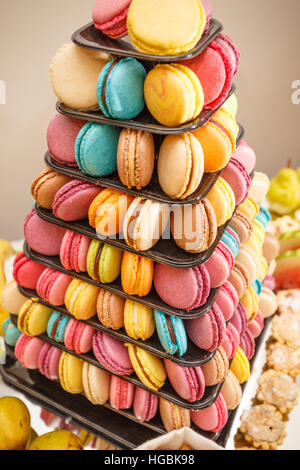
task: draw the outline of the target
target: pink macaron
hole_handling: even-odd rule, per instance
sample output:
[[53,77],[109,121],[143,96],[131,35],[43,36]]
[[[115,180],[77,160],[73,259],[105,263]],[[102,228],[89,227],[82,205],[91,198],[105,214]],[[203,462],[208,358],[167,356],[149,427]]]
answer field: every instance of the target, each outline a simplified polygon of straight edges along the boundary
[[229,323],[226,328],[226,334],[221,344],[221,345],[225,352],[229,360],[233,359],[234,356],[239,346],[240,340],[240,336],[238,332],[232,323]]
[[230,282],[226,281],[222,286],[219,291],[217,295],[215,300],[215,304],[220,308],[223,315],[224,321],[227,322],[231,319],[239,303],[239,299],[236,291]]
[[201,367],[183,367],[169,360],[164,359],[164,363],[168,378],[171,384],[178,395],[185,400],[192,403],[198,401],[200,401],[204,394],[205,390],[205,381]]
[[202,86],[204,94],[204,108],[214,109],[221,105],[227,98],[232,85],[232,81],[238,70],[240,59],[240,54],[236,47],[228,36],[220,34],[202,53],[194,58],[181,62],[182,64],[191,68],[198,77]]
[[64,341],[65,345],[69,350],[74,351],[78,354],[85,354],[92,350],[92,340],[96,330],[88,325],[72,319],[68,322],[65,332],[64,337]]
[[221,393],[218,398],[214,404],[208,408],[198,411],[191,411],[191,420],[196,426],[202,430],[211,432],[216,433],[223,429],[227,422],[228,418],[228,412],[227,408],[226,403]]
[[93,10],[92,14],[95,27],[103,32],[104,34],[113,39],[118,39],[123,37],[127,35],[127,16],[128,10],[132,0],[96,0]]
[[93,337],[93,351],[98,361],[109,371],[118,375],[131,375],[134,370],[131,363],[129,356],[128,351],[124,344],[117,339],[111,336],[100,331],[97,331]]
[[60,249],[60,256],[61,264],[68,270],[73,270],[78,273],[87,271],[86,261],[87,255],[91,241],[88,237],[71,231],[67,231],[62,241]]
[[48,127],[47,134],[47,139],[48,147],[51,157],[59,163],[69,166],[77,166],[75,155],[75,143],[78,135],[81,129],[85,124],[84,121],[67,117],[59,114],[57,114],[51,121]]
[[157,263],[154,272],[154,285],[157,293],[161,299],[171,307],[188,311],[201,307],[206,303],[210,292],[210,279],[207,270],[204,265],[198,267],[185,269],[175,268]]
[[65,229],[52,224],[45,221],[38,216],[34,208],[28,215],[25,220],[24,227],[24,235],[27,242],[30,248],[40,254],[47,256],[56,256],[59,254],[62,241],[65,234]]
[[247,171],[243,165],[236,158],[231,158],[231,159],[225,168],[222,173],[222,178],[225,179],[232,189],[234,193],[236,201],[236,205],[238,206],[244,202],[248,195],[250,189],[251,183],[251,179]]
[[257,314],[248,327],[254,338],[255,339],[259,337],[262,332],[264,328],[264,318],[261,312],[259,311],[258,310]]
[[248,317],[247,312],[245,308],[241,302],[239,302],[238,306],[231,319],[230,322],[235,328],[237,331],[240,337],[243,336],[247,328],[248,324]]
[[221,344],[226,333],[226,326],[222,312],[218,305],[214,304],[209,312],[201,317],[196,319],[186,321],[185,324],[186,330],[189,337],[192,342],[201,349],[208,351],[215,351]]
[[201,0],[202,5],[204,8],[206,16],[206,29],[209,27],[211,19],[212,19],[213,11],[213,6],[210,0]]
[[38,280],[36,289],[39,296],[45,301],[50,304],[54,306],[60,306],[64,305],[65,294],[68,287],[72,280],[70,276],[53,270],[49,268],[46,268],[41,275]]
[[112,376],[110,386],[110,403],[113,408],[117,410],[129,409],[132,407],[135,390],[134,385],[115,376]]
[[35,290],[39,279],[45,268],[44,266],[38,263],[27,258],[23,252],[20,252],[15,258],[13,266],[13,276],[15,281],[21,286],[28,289]]
[[209,273],[211,288],[216,288],[220,287],[227,281],[234,266],[234,258],[232,253],[226,245],[221,240],[216,247],[214,252],[208,261],[204,265]]
[[268,275],[263,282],[263,287],[265,287],[273,291],[275,290],[276,285],[276,281],[274,276],[270,276]]
[[147,422],[154,418],[158,410],[158,396],[157,396],[150,392],[140,388],[141,387],[136,387],[135,392],[133,405],[133,409],[135,417],[142,423]]
[[234,154],[233,153],[233,158],[240,162],[244,167],[248,173],[250,175],[254,169],[256,164],[256,156],[254,151],[243,139],[239,144]]
[[100,187],[80,180],[72,180],[72,181],[63,186],[56,194],[52,207],[53,214],[58,218],[65,221],[76,221],[83,220],[88,218],[88,211],[92,202],[95,198],[102,190]]
[[61,357],[62,351],[57,348],[50,345],[45,342],[39,354],[38,364],[38,368],[43,375],[47,377],[50,381],[58,380],[59,376],[59,362]]
[[24,334],[22,334],[19,338],[16,344],[14,351],[17,358],[24,368],[33,370],[38,369],[40,353],[45,343],[38,338],[34,337],[29,337]]
[[254,357],[255,351],[255,341],[253,335],[248,327],[243,335],[241,336],[240,341],[240,346],[241,348],[245,353],[248,359],[250,360]]

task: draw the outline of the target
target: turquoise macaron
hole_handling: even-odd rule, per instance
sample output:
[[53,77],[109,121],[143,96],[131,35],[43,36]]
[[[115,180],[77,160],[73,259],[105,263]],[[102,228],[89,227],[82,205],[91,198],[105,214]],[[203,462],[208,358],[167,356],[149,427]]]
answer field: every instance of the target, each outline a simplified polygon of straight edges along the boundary
[[258,278],[252,285],[255,291],[258,295],[260,295],[262,291],[262,284],[260,280]]
[[104,124],[92,123],[88,123],[80,130],[75,143],[75,156],[77,164],[83,173],[95,177],[101,177],[109,175],[113,173],[117,170],[117,152],[119,137],[121,132],[121,128]]
[[166,352],[171,355],[177,354],[180,357],[186,353],[187,349],[187,336],[183,321],[181,318],[165,315],[165,314],[154,309],[154,315],[155,319],[156,329],[161,344]]
[[240,249],[240,240],[238,234],[230,227],[228,227],[221,237],[221,241],[227,246],[232,253],[235,259],[237,257]]
[[259,212],[256,218],[263,226],[265,229],[271,220],[271,215],[269,211],[265,208],[263,206],[259,206]]
[[13,347],[16,345],[17,341],[21,335],[22,334],[20,330],[15,326],[13,324],[10,319],[11,318],[7,318],[3,323],[2,325],[2,329],[5,336],[4,337],[5,343],[9,346]]
[[139,115],[145,106],[144,91],[144,84],[146,76],[146,71],[142,64],[135,59],[131,58],[117,58],[106,64],[99,76],[97,86],[97,97],[99,106],[104,115],[109,118],[120,119],[132,119]]
[[64,343],[64,337],[66,328],[70,320],[71,319],[58,312],[53,312],[50,318],[49,319],[47,326],[47,334],[49,338],[59,343]]

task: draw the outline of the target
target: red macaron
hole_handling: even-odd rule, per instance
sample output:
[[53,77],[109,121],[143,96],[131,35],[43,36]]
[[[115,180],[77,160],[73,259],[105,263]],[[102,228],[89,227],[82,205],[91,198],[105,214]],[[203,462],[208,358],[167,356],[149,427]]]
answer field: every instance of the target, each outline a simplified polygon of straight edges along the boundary
[[23,252],[20,252],[16,257],[14,261],[13,270],[13,276],[18,285],[28,289],[35,290],[39,279],[45,268],[44,266],[27,258]]

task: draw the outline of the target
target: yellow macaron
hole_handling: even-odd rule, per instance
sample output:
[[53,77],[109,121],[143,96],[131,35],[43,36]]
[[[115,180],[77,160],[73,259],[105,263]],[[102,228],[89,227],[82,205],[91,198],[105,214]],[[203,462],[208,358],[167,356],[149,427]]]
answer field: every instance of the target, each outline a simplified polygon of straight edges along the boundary
[[151,390],[157,391],[164,385],[166,378],[166,372],[163,363],[161,359],[145,350],[135,346],[132,344],[124,344],[127,346],[130,359],[135,372],[144,385],[145,385]]
[[246,309],[249,322],[250,323],[256,315],[258,310],[259,303],[259,299],[258,295],[254,289],[252,285],[245,291],[245,292],[241,299],[240,300],[243,305]]
[[217,181],[207,196],[207,200],[208,199],[212,205],[216,216],[217,222],[218,227],[222,226],[225,222],[231,218],[235,207],[235,196],[232,189],[228,183],[220,176]]
[[96,315],[97,311],[97,302],[98,296],[100,292],[100,288],[97,287],[84,282],[77,279],[73,279],[68,288],[65,295],[65,303],[66,307],[71,314],[78,320],[87,320],[91,318]]
[[258,205],[252,198],[248,197],[238,208],[239,211],[241,212],[252,222],[258,214],[259,212],[259,207]]
[[152,309],[146,306],[127,299],[125,303],[124,314],[124,321],[125,329],[128,335],[132,338],[136,340],[140,339],[144,341],[152,337],[155,331],[154,313]]
[[23,333],[31,337],[38,336],[46,332],[48,322],[53,310],[42,305],[31,299],[29,299],[24,303],[19,312],[18,319],[18,329]]
[[83,384],[82,377],[83,361],[80,359],[70,354],[63,352],[60,359],[59,366],[59,377],[61,385],[63,389],[72,394],[79,394],[83,392]]
[[248,381],[250,377],[250,363],[243,350],[239,347],[232,361],[230,369],[236,377],[238,380],[240,384],[242,384]]

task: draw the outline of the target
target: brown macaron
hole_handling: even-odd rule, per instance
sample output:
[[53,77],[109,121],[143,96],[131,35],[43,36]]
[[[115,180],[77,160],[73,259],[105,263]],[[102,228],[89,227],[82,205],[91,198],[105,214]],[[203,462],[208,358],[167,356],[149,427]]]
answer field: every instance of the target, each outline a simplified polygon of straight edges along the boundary
[[117,156],[117,164],[119,177],[122,183],[129,189],[135,187],[139,190],[148,185],[152,177],[154,168],[155,156],[155,148],[152,134],[145,132],[127,128],[122,131],[119,138]]
[[164,399],[160,398],[159,401],[159,405],[160,415],[164,426],[167,432],[171,432],[171,431],[180,429],[184,427],[190,427],[191,423],[190,416],[190,411]]
[[216,385],[223,382],[228,374],[229,368],[229,362],[226,354],[223,348],[220,346],[217,350],[212,360],[202,366],[202,370],[205,380],[205,384],[207,387]]
[[178,135],[170,135],[165,138],[160,148],[158,160],[158,176],[160,185],[164,192],[170,197],[174,199],[184,199],[195,192],[199,186],[203,176],[204,170],[204,157],[201,145],[197,139],[191,133],[185,133]]
[[101,289],[97,301],[97,315],[99,320],[102,325],[115,331],[119,330],[124,327],[124,313],[125,299],[117,295],[105,290]]
[[217,220],[212,206],[208,199],[205,198],[195,205],[176,206],[172,209],[170,218],[171,224],[171,231],[176,244],[185,251],[191,253],[200,253],[208,249],[215,241],[217,234]]
[[45,209],[51,210],[54,200],[56,193],[66,184],[71,181],[71,178],[46,168],[43,172],[38,175],[33,182],[31,188],[31,193],[38,205]]

